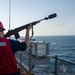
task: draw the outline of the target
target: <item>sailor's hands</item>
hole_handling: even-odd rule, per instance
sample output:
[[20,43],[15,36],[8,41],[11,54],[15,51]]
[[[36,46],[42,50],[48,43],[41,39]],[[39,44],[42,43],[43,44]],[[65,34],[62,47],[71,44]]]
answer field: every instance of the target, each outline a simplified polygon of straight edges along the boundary
[[29,25],[26,29],[26,30],[30,30],[32,27],[32,25]]

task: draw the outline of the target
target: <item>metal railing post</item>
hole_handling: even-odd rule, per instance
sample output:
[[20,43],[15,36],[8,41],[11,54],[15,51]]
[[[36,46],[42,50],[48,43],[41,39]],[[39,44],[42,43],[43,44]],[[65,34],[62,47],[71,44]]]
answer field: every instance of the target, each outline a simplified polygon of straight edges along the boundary
[[55,55],[55,75],[57,75],[57,63],[58,59],[57,55]]

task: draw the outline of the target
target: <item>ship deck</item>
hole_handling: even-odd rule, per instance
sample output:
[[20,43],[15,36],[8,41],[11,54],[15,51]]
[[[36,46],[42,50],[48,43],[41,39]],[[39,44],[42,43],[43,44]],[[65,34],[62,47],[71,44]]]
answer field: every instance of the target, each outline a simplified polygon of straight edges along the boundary
[[50,57],[44,56],[37,57],[33,55],[28,53],[29,52],[23,51],[24,52],[20,51],[22,52],[18,52],[15,54],[16,60],[17,58],[17,62],[19,65],[20,66],[26,70],[28,72],[30,71],[28,70],[32,70],[36,65],[45,65],[50,64]]

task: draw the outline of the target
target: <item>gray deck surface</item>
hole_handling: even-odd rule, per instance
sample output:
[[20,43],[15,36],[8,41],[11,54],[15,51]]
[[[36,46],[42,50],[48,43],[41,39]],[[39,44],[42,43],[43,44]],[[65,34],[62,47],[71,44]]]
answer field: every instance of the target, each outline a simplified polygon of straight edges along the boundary
[[[31,64],[34,65],[43,65],[51,63],[50,62],[50,58],[45,56],[43,57],[36,57],[32,55],[30,57]],[[20,52],[17,52],[15,55],[17,60],[22,63],[28,66],[29,66],[29,55],[25,50],[23,53],[22,51],[20,55]],[[20,60],[20,58],[21,58],[21,59]]]

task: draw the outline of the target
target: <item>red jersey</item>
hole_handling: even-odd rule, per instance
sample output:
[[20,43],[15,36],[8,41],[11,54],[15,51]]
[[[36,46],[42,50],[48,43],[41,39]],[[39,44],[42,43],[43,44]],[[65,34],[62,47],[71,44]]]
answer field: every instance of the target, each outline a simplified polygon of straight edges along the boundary
[[16,60],[12,52],[10,44],[10,40],[9,39],[1,38],[0,39],[0,75],[3,74],[9,74],[17,72],[17,65]]

